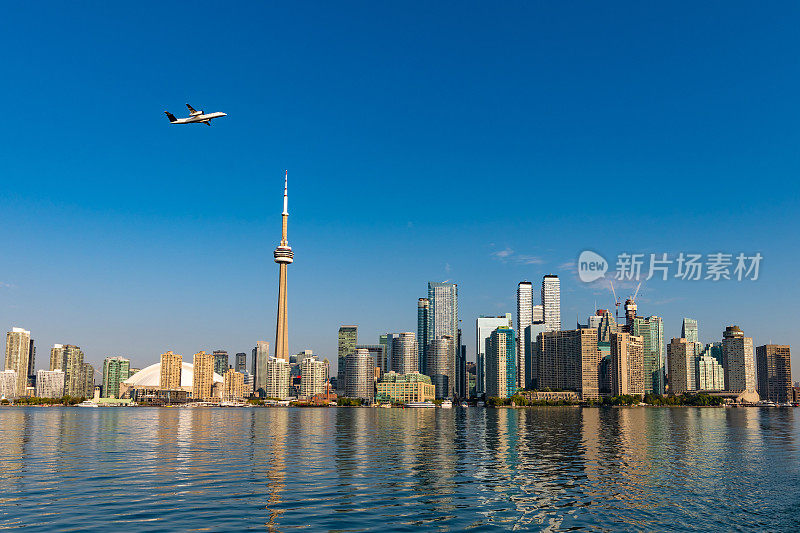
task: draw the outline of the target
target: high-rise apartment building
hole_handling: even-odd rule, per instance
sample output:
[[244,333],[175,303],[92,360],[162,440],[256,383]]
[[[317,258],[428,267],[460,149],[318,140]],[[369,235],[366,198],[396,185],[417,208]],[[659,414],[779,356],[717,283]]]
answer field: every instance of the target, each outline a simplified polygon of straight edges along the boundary
[[55,344],[51,349],[49,370],[60,370],[64,371],[64,348],[62,344]]
[[508,327],[497,327],[490,335],[486,344],[486,354],[485,358],[486,370],[486,397],[510,398],[517,392],[516,361],[516,352],[515,333],[513,329]]
[[697,384],[697,390],[702,391],[721,391],[725,389],[724,378],[724,370],[722,366],[716,358],[710,355],[702,355],[695,358],[696,375],[695,380]]
[[291,365],[287,360],[275,358],[270,358],[267,363],[266,380],[266,397],[284,400],[290,398],[291,382]]
[[80,395],[86,398],[92,398],[94,394],[95,381],[94,368],[91,364],[84,362],[81,370],[82,392]]
[[405,332],[399,334],[393,338],[392,355],[392,370],[400,374],[404,374],[418,371],[419,366],[418,363],[417,344],[414,332]]
[[36,386],[36,396],[40,398],[60,398],[64,396],[65,373],[60,369],[51,371],[41,370],[37,371]]
[[[428,339],[429,345],[432,340],[440,338],[446,335],[452,337],[454,343],[457,342],[459,325],[458,312],[458,287],[456,283],[440,282],[428,282],[429,313],[428,326]],[[449,389],[454,391],[455,381],[455,357],[451,359],[452,367],[446,374],[449,378]]]
[[664,394],[665,390],[665,346],[663,332],[663,320],[658,316],[642,317],[634,316],[630,321],[630,333],[634,336],[642,336],[644,343],[644,369],[645,393]]
[[758,393],[762,400],[766,400],[778,403],[792,402],[792,389],[790,353],[790,346],[784,345],[767,344],[757,347],[755,352],[758,382]]
[[385,373],[390,371],[392,367],[391,358],[392,354],[393,340],[396,335],[398,334],[390,333],[379,335],[379,344],[385,347],[384,353],[385,353],[384,365],[381,370]]
[[525,353],[524,336],[525,328],[531,325],[532,321],[533,307],[533,302],[532,283],[526,281],[518,282],[516,298],[517,296],[517,330],[520,334],[516,338],[516,359],[518,387],[523,389],[527,383],[527,375],[525,361]]
[[214,372],[222,376],[228,371],[229,367],[229,356],[226,350],[216,350],[213,351],[214,363]]
[[524,361],[526,381],[523,388],[532,390],[537,388],[537,380],[539,349],[539,335],[547,330],[543,321],[535,321],[524,329],[521,334],[522,339],[517,342],[522,344],[524,349]]
[[697,320],[688,318],[684,318],[682,322],[681,337],[685,339],[689,343],[695,343],[699,342],[698,335],[698,324]]
[[130,360],[120,357],[106,357],[103,365],[102,388],[102,397],[109,398],[119,398],[119,393],[120,383],[124,382],[130,376]]
[[242,352],[235,354],[235,363],[234,367],[235,371],[243,374],[247,371],[246,358],[246,353]]
[[544,309],[542,304],[532,305],[532,322],[544,322]]
[[667,352],[668,362],[668,377],[669,393],[678,395],[697,390],[696,377],[696,369],[695,342],[690,342],[684,338],[673,338],[668,346]]
[[62,345],[65,377],[65,395],[76,397],[84,396],[85,390],[85,375],[83,374],[84,358],[84,354],[78,346],[66,344]]
[[258,341],[256,346],[252,350],[252,369],[254,390],[257,394],[264,395],[266,390],[266,367],[269,356],[269,343],[266,341]]
[[[209,354],[204,351],[201,351],[193,355],[193,371],[192,398],[197,401],[207,401],[212,399],[213,395],[213,380],[215,359],[213,354]],[[174,385],[174,377],[170,377],[170,384]],[[162,362],[162,380],[164,370]],[[179,377],[176,384],[180,385]],[[162,388],[166,388],[162,383]]]
[[17,372],[13,370],[7,369],[0,373],[0,398],[4,399],[13,400],[18,397],[17,390]]
[[636,337],[626,333],[612,333],[610,340],[610,357],[611,391],[612,396],[627,395],[633,395],[644,396],[644,340],[640,337]]
[[243,373],[230,370],[223,375],[223,387],[222,400],[229,402],[240,402],[245,398],[244,375]]
[[358,398],[369,403],[373,400],[374,396],[375,381],[374,376],[374,358],[366,349],[358,349],[346,356],[346,373],[345,396],[351,398]]
[[351,353],[354,353],[356,348],[358,327],[357,325],[344,325],[339,328],[338,335],[338,349],[337,372],[337,388],[341,391],[345,391],[346,377],[346,356]]
[[[161,354],[160,381],[160,387],[164,390],[179,390],[181,385],[182,357],[180,354],[176,354],[171,351]],[[195,378],[197,375],[196,368],[194,372]],[[196,359],[199,354],[195,354]],[[200,352],[202,355],[206,352]]]
[[599,398],[598,373],[600,354],[597,343],[598,330],[586,328],[563,331],[549,331],[542,334],[539,353],[537,386],[540,391],[545,388],[577,392],[583,400]]
[[743,331],[737,326],[728,326],[723,334],[723,345],[722,362],[725,372],[725,390],[733,393],[748,392],[756,392],[757,384],[752,338],[745,337]]
[[455,392],[455,342],[453,337],[449,335],[444,335],[431,341],[428,350],[429,356],[428,367],[424,373],[430,377],[435,387],[435,394],[437,399],[450,398],[454,396]]
[[355,345],[356,350],[362,349],[367,351],[373,358],[373,367],[379,369],[378,377],[383,374],[387,356],[385,350],[385,346],[382,344],[372,344],[368,345]]
[[299,364],[301,376],[300,393],[300,397],[306,398],[310,398],[317,394],[323,393],[327,379],[327,366],[324,361],[320,361],[315,357],[304,358]]
[[30,362],[32,356],[33,342],[30,331],[17,327],[13,327],[11,331],[7,332],[5,356],[5,370],[12,370],[16,372],[16,396],[21,397],[26,395]]
[[428,364],[428,355],[429,345],[433,339],[429,337],[430,329],[430,303],[428,298],[419,298],[417,312],[417,335],[419,367],[419,372],[424,374],[427,373]]
[[[462,340],[459,340],[456,347],[456,380],[455,395],[461,399],[469,397],[469,391],[467,371],[466,348]],[[463,339],[461,330],[459,328],[459,338]]]
[[486,362],[485,360],[487,347],[486,342],[493,331],[500,327],[512,328],[512,317],[511,313],[507,313],[503,316],[492,317],[486,316],[481,316],[476,319],[476,395],[479,396],[486,394]]
[[541,298],[543,309],[543,320],[548,331],[557,331],[561,330],[560,300],[560,281],[557,275],[549,274],[543,277],[541,292]]

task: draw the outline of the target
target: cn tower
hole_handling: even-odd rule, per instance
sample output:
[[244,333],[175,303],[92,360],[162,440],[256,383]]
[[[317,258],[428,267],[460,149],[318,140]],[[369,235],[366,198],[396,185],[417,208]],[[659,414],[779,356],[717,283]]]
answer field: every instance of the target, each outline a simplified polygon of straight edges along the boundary
[[279,359],[289,360],[288,345],[287,281],[287,265],[293,262],[293,253],[291,248],[288,244],[287,235],[288,213],[288,169],[285,176],[285,181],[282,218],[282,237],[280,243],[276,248],[274,252],[274,261],[279,264],[279,284],[277,318],[275,352],[275,357]]

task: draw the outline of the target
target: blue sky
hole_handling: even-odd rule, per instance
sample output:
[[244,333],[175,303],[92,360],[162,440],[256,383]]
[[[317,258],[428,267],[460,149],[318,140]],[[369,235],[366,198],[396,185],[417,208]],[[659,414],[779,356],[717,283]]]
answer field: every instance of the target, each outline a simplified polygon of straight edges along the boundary
[[[5,240],[0,263],[0,324],[29,328],[38,342],[38,367],[44,367],[53,342],[78,344],[95,364],[108,355],[123,355],[144,366],[170,348],[188,357],[200,350],[248,351],[261,338],[274,343],[277,272],[271,253],[279,239],[283,168],[290,171],[290,242],[296,253],[289,272],[290,351],[310,348],[334,361],[338,325],[359,323],[362,342],[375,342],[380,332],[415,330],[416,304],[430,279],[458,281],[469,359],[474,357],[474,317],[514,311],[516,282],[554,272],[562,276],[562,314],[565,327],[613,301],[608,290],[580,283],[568,266],[586,248],[612,259],[620,252],[663,253],[761,252],[764,258],[758,282],[651,281],[640,292],[640,313],[664,316],[667,339],[678,335],[683,315],[700,319],[701,341],[719,340],[725,325],[738,324],[758,343],[798,343],[798,246],[800,73],[796,3],[580,3],[507,2],[331,3],[185,4],[80,2],[6,6],[0,24],[3,71],[0,141],[0,225]],[[206,110],[229,113],[213,125],[170,126],[162,111],[183,115],[185,102]]]

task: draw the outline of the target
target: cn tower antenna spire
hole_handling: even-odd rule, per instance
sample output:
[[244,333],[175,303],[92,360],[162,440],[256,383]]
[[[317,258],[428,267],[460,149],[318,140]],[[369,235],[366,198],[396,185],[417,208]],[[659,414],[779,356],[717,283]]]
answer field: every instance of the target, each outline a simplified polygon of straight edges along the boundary
[[285,173],[285,181],[284,196],[284,200],[283,215],[288,215],[288,170],[286,170]]

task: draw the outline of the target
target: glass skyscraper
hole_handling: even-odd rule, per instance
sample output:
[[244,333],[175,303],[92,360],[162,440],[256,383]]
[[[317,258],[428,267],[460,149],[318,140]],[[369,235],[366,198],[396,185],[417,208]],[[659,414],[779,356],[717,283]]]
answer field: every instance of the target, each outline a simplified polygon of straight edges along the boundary
[[104,361],[103,367],[102,386],[102,397],[107,398],[119,398],[119,393],[120,383],[128,379],[130,372],[130,360],[120,357],[107,357]]

